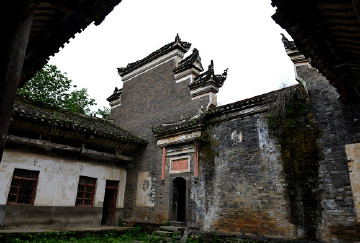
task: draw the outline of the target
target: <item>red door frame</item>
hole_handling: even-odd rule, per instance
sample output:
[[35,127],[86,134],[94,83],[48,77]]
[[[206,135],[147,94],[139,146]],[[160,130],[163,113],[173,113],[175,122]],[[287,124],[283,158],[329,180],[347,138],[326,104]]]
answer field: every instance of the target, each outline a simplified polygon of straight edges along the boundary
[[[114,225],[115,215],[116,208],[117,198],[118,191],[119,181],[113,181],[107,180],[106,183],[105,194],[107,189],[114,190],[114,194],[112,199],[113,201],[113,205],[111,209],[112,211],[111,215],[110,215],[108,210],[108,218],[109,216],[111,217],[111,225]],[[108,185],[108,182],[113,182],[117,184],[115,185]],[[106,206],[108,206],[107,204]]]

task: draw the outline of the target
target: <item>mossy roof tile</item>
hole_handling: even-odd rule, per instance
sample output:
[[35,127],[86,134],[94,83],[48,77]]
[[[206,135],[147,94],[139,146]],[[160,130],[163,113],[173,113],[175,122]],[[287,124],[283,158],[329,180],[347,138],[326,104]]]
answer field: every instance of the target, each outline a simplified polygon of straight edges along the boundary
[[108,121],[101,118],[94,117],[73,112],[56,109],[42,105],[35,104],[26,100],[16,99],[14,103],[13,110],[13,117],[26,117],[25,120],[36,120],[50,124],[62,125],[72,130],[89,134],[96,136],[103,137],[113,140],[117,140],[126,142],[139,143],[146,143],[146,141],[113,124]]

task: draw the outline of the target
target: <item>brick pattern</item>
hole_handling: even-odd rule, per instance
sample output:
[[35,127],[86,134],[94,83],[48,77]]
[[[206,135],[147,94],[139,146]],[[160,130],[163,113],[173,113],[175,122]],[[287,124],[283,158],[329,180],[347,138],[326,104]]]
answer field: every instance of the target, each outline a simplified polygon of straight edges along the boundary
[[[164,123],[175,121],[190,117],[198,113],[201,107],[206,107],[209,101],[209,97],[203,97],[195,100],[191,100],[190,92],[188,86],[191,80],[187,80],[177,83],[175,82],[173,70],[175,67],[175,60],[171,60],[135,78],[124,83],[122,91],[122,105],[112,110],[112,116],[115,124],[148,141],[150,143],[135,155],[135,162],[128,165],[128,173],[125,197],[125,205],[123,210],[119,212],[119,216],[126,220],[163,223],[168,220],[169,210],[169,195],[170,185],[168,172],[170,168],[167,168],[166,173],[165,184],[161,184],[162,149],[156,145],[157,140],[152,131],[152,127],[156,127]],[[137,174],[146,171],[151,171],[155,174],[157,178],[155,186],[155,207],[136,207],[134,203],[136,194]],[[167,157],[167,166],[170,161]],[[183,174],[175,174],[180,177]]]
[[[280,146],[283,141],[272,133],[267,124],[266,114],[261,112],[250,115],[234,116],[231,112],[212,117],[200,140],[199,167],[199,178],[193,177],[195,154],[190,152],[190,172],[178,174],[169,174],[171,156],[166,156],[166,166],[165,183],[160,182],[161,174],[162,149],[156,145],[157,140],[150,129],[166,122],[171,122],[196,114],[201,106],[205,106],[208,101],[207,97],[191,101],[187,82],[176,83],[173,76],[174,62],[170,61],[125,83],[123,89],[122,105],[111,112],[116,124],[150,142],[135,154],[136,160],[128,165],[128,173],[125,197],[125,208],[117,213],[125,220],[153,223],[163,223],[170,218],[170,200],[172,188],[172,180],[179,176],[183,177],[187,184],[187,201],[186,218],[188,226],[201,231],[280,239],[313,239],[325,241],[354,241],[360,239],[360,228],[357,221],[345,150],[345,145],[360,142],[360,108],[356,105],[342,102],[334,88],[314,69],[303,66],[297,67],[298,75],[306,81],[312,81],[309,91],[309,119],[312,125],[305,129],[320,131],[315,133],[307,133],[313,144],[311,148],[318,156],[316,171],[310,176],[305,175],[305,182],[311,184],[314,179],[309,198],[288,197],[301,194],[290,194],[295,190],[308,187],[297,188],[289,187],[289,179],[293,170],[284,164],[284,153],[286,148]],[[135,207],[137,173],[151,170],[155,176],[155,198],[154,207]],[[173,145],[166,148],[179,151],[185,148],[195,148],[193,143]],[[307,151],[300,147],[297,156]],[[291,135],[285,141],[291,142]]]
[[[227,120],[231,113],[222,115],[223,121],[209,126],[203,135],[203,142],[200,147],[200,176],[196,185],[190,189],[189,213],[194,225],[204,231],[213,231],[226,234],[237,234],[258,237],[292,239],[312,239],[326,241],[357,241],[360,237],[359,224],[356,219],[356,214],[345,150],[345,145],[359,142],[360,136],[360,110],[357,105],[342,102],[334,88],[314,69],[301,65],[298,69],[298,75],[305,80],[314,82],[309,86],[309,99],[310,105],[308,115],[312,125],[307,128],[310,132],[305,132],[303,136],[310,136],[310,140],[316,144],[310,150],[318,153],[318,169],[310,176],[304,167],[306,174],[285,174],[294,172],[284,164],[284,147],[281,147],[281,140],[270,131],[267,126],[267,120],[264,113]],[[301,181],[312,180],[307,182],[315,186],[311,191],[307,185],[295,188],[289,187],[289,177],[300,175],[306,176],[299,179],[298,185],[303,185]],[[302,146],[295,157],[307,152],[302,141],[297,141]],[[290,199],[287,195],[304,195],[306,198],[296,198]],[[232,139],[231,134],[242,134],[242,139]],[[306,188],[308,192],[292,194],[291,190],[297,191]],[[288,134],[287,143],[292,142],[292,135]]]
[[[267,121],[262,114],[235,120],[227,121],[210,127],[207,131],[207,143],[200,145],[200,158],[199,167],[200,175],[198,188],[194,189],[191,196],[196,203],[195,214],[201,213],[200,226],[203,231],[215,231],[228,234],[241,234],[249,236],[257,236],[281,238],[295,238],[295,227],[289,221],[286,210],[287,200],[283,197],[285,184],[281,175],[282,167],[279,161],[280,153],[275,140],[271,138],[267,130]],[[234,133],[242,133],[242,140],[235,139],[230,135]]]
[[346,144],[358,143],[360,139],[360,110],[358,105],[343,102],[339,99],[339,95],[334,87],[330,85],[326,79],[315,69],[299,66],[297,70],[299,76],[308,81],[313,81],[310,87],[309,92],[311,103],[313,110],[313,122],[318,126],[321,131],[321,138],[317,141],[322,151],[322,158],[319,169],[320,175],[320,197],[322,209],[322,215],[319,215],[319,233],[322,239],[326,241],[338,240],[349,241],[360,239],[360,225],[356,221],[355,206],[354,204],[345,149]]

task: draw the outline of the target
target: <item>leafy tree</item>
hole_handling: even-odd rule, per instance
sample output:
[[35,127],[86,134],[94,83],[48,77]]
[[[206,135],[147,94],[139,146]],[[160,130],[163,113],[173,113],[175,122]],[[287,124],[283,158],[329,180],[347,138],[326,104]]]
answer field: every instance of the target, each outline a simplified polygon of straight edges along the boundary
[[76,112],[84,114],[89,112],[92,105],[96,105],[95,100],[88,97],[87,89],[76,90],[69,92],[72,87],[76,88],[76,85],[71,85],[71,80],[66,77],[66,73],[62,73],[55,65],[46,64],[34,77],[21,88],[17,91],[17,96],[26,98],[33,101],[42,103],[46,105]]
[[103,119],[109,119],[110,117],[110,108],[104,106],[103,109],[98,109],[96,113],[96,114],[100,115]]

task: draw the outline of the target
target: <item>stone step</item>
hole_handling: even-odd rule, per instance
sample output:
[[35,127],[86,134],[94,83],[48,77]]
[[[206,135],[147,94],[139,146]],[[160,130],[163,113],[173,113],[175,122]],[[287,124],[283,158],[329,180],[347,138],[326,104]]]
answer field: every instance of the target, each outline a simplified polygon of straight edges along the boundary
[[186,227],[186,222],[172,221],[169,222],[171,226],[178,227]]
[[184,227],[167,226],[160,226],[160,229],[165,231],[174,232],[184,232],[186,228]]
[[161,236],[168,237],[172,237],[173,233],[173,232],[166,231],[160,230],[159,231],[155,231],[156,234]]

